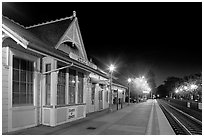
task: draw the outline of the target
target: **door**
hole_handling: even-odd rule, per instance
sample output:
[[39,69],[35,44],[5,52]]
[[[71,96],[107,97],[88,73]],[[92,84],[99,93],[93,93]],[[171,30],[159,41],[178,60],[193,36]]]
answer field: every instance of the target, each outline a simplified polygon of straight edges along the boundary
[[103,109],[103,90],[100,90],[99,93],[99,110]]

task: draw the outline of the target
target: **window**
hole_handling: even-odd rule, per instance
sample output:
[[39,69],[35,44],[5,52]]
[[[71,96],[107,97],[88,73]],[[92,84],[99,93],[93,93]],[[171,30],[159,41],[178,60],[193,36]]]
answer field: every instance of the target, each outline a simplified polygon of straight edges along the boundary
[[32,105],[33,103],[33,70],[34,72],[33,62],[22,59],[15,57],[13,57],[13,81],[12,104],[15,105],[19,105],[26,104]]
[[76,71],[71,69],[69,69],[69,104],[75,104],[75,96],[76,82]]
[[84,76],[83,73],[79,72],[78,73],[78,103],[83,103],[83,80]]
[[[59,71],[58,76],[57,91],[57,105],[60,105],[65,104],[65,95],[66,81],[66,69],[63,69]],[[59,69],[61,67],[60,65]]]
[[95,96],[95,87],[96,85],[92,83],[92,88],[91,92],[92,90],[91,97],[92,104],[94,104]]
[[[45,82],[46,93],[45,100],[45,105],[50,105],[51,91],[51,73],[47,73],[45,77],[46,77]],[[51,71],[51,64],[46,64],[45,66],[45,70],[46,72]]]

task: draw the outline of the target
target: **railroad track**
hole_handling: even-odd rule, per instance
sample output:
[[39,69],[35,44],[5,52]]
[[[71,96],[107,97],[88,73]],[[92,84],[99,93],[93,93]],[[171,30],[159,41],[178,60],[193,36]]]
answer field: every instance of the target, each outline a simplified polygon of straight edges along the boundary
[[199,120],[180,110],[167,103],[164,101],[158,100],[159,105],[162,110],[164,113],[169,122],[173,129],[175,133],[175,134],[180,135],[202,135],[202,122]]

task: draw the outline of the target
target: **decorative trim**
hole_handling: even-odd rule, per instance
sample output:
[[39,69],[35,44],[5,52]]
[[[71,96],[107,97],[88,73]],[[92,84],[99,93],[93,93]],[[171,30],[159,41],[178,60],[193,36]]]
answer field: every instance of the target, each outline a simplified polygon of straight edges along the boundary
[[35,24],[31,26],[25,27],[27,29],[36,27],[49,24],[61,21],[69,19],[72,19],[74,17],[72,16],[68,17],[58,19],[45,22],[37,24]]
[[22,28],[26,28],[26,27],[15,21],[14,20],[9,18],[5,16],[1,16],[9,20],[15,24],[16,24],[22,27]]
[[[74,38],[75,40],[74,35],[75,37],[74,32],[78,33],[77,34],[77,36],[79,40],[79,44],[78,42],[75,42],[75,43],[77,47],[80,51],[82,53],[82,57],[86,60],[88,60],[87,57],[87,56],[83,42],[80,30],[78,23],[77,17],[75,17],[75,18],[71,23],[68,28],[60,39],[58,43],[56,44],[55,48],[58,49],[61,43],[62,44],[64,42],[68,41],[73,42],[75,41]],[[73,26],[73,33],[72,31],[73,35],[73,38],[68,37],[67,34],[70,30]],[[64,40],[65,37],[69,38],[71,40]]]
[[73,106],[86,105],[86,103],[82,103],[78,104],[70,104],[60,105],[56,105],[55,108],[65,107],[69,106]]
[[84,57],[87,61],[88,60],[86,52],[83,41],[81,34],[81,32],[79,26],[77,16],[76,18],[76,22],[75,20],[76,24],[77,31],[79,31],[78,34],[79,34],[79,38],[81,42],[81,48],[84,55]]
[[[62,44],[64,42],[68,41],[68,40],[63,41],[63,38],[68,36],[66,36],[66,35],[74,23],[75,21],[74,19],[70,24],[67,29],[62,36],[56,45],[55,48],[58,49],[61,43]],[[73,42],[73,40],[71,40],[71,38],[67,37],[70,39],[70,43],[71,42]]]

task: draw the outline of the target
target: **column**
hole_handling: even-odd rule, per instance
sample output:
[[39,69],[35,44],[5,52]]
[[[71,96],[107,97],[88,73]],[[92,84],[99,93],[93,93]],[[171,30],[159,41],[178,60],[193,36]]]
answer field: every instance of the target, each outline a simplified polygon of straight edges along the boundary
[[[56,116],[57,118],[56,113],[57,97],[57,89],[58,75],[58,71],[54,71],[56,72],[51,72],[51,96],[50,103],[52,107],[50,110],[50,126],[55,126],[56,124]],[[54,60],[52,62],[52,68],[51,66],[52,70],[53,70],[57,68],[57,62],[58,61]]]

